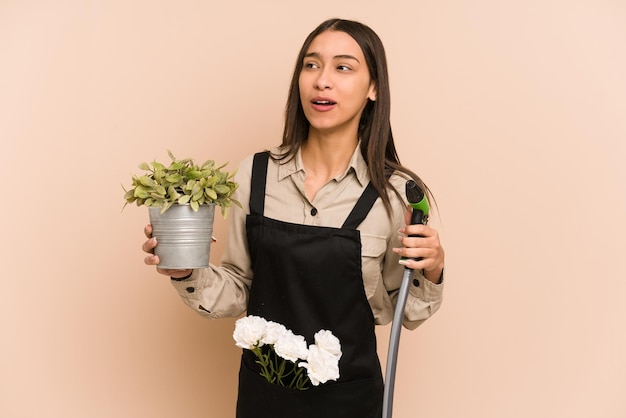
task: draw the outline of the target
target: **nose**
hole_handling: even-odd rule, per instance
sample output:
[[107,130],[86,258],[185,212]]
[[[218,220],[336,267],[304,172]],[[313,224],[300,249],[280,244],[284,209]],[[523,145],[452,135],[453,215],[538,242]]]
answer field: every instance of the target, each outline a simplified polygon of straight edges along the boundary
[[332,81],[330,75],[327,70],[328,69],[321,69],[318,73],[318,75],[315,80],[315,87],[316,89],[321,91],[327,89],[331,89],[332,87]]

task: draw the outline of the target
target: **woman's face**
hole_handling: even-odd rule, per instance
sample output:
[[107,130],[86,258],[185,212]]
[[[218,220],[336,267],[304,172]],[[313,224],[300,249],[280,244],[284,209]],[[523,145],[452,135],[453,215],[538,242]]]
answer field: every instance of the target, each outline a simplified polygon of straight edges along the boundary
[[315,37],[306,52],[303,62],[303,67],[299,77],[300,100],[306,117],[311,125],[311,129],[326,133],[353,129],[356,135],[361,114],[367,103],[368,97],[371,101],[376,99],[376,94],[362,50],[354,39],[345,32],[337,31],[326,31]]

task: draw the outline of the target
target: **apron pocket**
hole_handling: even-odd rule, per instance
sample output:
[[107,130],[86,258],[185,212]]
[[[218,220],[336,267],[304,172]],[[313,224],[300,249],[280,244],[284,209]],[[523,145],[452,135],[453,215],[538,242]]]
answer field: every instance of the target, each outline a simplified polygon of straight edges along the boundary
[[380,418],[382,414],[383,385],[380,379],[372,378],[343,383],[332,382],[302,391],[283,387],[268,383],[257,371],[253,370],[242,361],[239,376],[239,390],[237,404],[237,418],[355,418]]

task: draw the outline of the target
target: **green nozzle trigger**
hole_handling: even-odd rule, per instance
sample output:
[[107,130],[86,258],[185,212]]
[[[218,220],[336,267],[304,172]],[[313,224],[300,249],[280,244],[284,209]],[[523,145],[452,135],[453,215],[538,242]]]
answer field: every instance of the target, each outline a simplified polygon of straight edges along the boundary
[[[405,187],[407,199],[409,204],[412,208],[411,220],[411,224],[426,224],[428,220],[429,206],[427,198],[424,192],[413,180],[408,180]],[[412,237],[418,237],[421,235],[408,235]],[[417,262],[422,258],[416,258]],[[401,259],[406,259],[405,257],[401,257]]]
[[411,223],[414,224],[419,223],[424,225],[427,221],[429,213],[429,206],[427,198],[424,192],[412,179],[406,182],[406,194],[409,205],[413,208],[413,214]]

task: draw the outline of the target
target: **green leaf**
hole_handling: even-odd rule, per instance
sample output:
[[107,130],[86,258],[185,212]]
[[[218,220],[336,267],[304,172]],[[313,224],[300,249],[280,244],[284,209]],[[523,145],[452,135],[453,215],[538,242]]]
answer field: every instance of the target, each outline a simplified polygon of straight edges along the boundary
[[198,192],[192,195],[192,199],[190,200],[197,202],[203,195],[204,194],[202,190],[199,190]]
[[162,213],[164,212],[171,207],[174,203],[172,202],[166,202],[163,206],[161,212]]
[[219,180],[220,179],[216,176],[215,176],[211,175],[213,176],[207,177],[207,187],[214,187],[217,183]]
[[201,167],[203,170],[208,169],[213,169],[215,165],[215,161],[213,160],[208,160],[204,162]]
[[204,193],[205,193],[208,198],[212,201],[218,198],[216,191],[212,189],[205,189]]
[[149,197],[149,194],[145,187],[141,186],[137,186],[135,189],[134,194],[134,196],[141,199],[145,199]]
[[173,174],[169,174],[165,176],[165,179],[170,183],[180,183],[178,182],[182,181],[182,177],[179,173],[175,173]]
[[144,185],[145,186],[151,187],[155,187],[157,185],[155,181],[153,179],[146,175],[140,177],[140,183]]
[[231,188],[229,186],[221,184],[215,185],[215,191],[219,194],[226,195],[230,193],[231,192]]
[[168,189],[168,194],[171,198],[172,200],[176,200],[181,196],[173,186],[169,186]]
[[191,208],[195,211],[197,212],[199,208],[199,206],[198,202],[194,201],[191,201],[190,204]]
[[197,170],[191,170],[186,174],[189,179],[194,179],[194,180],[199,178],[202,176],[202,172]]
[[124,195],[124,199],[126,200],[131,199],[135,200],[134,191],[133,189],[126,191],[126,193]]
[[146,162],[142,162],[139,166],[139,168],[146,171],[150,171],[150,167]]
[[181,162],[177,161],[170,163],[169,170],[172,171],[176,171],[181,169],[185,167],[185,164]]
[[178,200],[178,204],[185,204],[189,203],[190,199],[191,199],[191,195],[182,195]]

